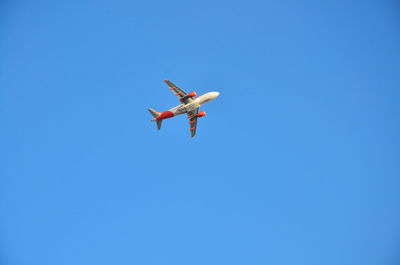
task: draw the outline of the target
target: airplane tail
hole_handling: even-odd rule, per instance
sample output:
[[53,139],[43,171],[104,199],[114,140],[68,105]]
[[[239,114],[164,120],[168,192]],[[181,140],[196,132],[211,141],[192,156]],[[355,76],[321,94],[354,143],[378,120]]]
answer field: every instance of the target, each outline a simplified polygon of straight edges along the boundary
[[156,121],[157,123],[157,127],[159,131],[161,129],[162,121],[163,120],[156,120],[157,117],[161,115],[162,114],[150,108],[148,108],[148,110],[153,117],[155,117],[150,121]]

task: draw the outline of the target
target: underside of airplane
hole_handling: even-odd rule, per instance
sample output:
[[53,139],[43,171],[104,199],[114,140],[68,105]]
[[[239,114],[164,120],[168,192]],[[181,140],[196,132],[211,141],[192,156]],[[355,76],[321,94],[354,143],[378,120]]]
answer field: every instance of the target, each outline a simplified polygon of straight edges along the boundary
[[196,98],[197,94],[194,91],[187,93],[178,87],[168,80],[163,80],[169,87],[172,92],[177,96],[181,103],[181,104],[170,109],[164,112],[158,112],[150,108],[148,110],[154,118],[151,120],[156,122],[158,130],[161,130],[162,120],[170,118],[182,114],[187,114],[189,121],[190,129],[191,133],[191,137],[194,137],[196,133],[197,122],[197,118],[205,116],[207,114],[203,111],[199,112],[199,108],[203,105],[213,100],[219,96],[219,92],[208,92]]

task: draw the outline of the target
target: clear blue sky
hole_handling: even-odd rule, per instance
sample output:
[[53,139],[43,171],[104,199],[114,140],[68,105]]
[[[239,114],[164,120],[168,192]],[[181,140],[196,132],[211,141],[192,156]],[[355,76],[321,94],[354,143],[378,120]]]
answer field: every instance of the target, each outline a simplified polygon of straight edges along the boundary
[[[0,7],[0,264],[5,265],[126,265],[205,265],[273,264],[278,265],[395,265],[400,264],[400,4],[396,1],[87,1],[2,1]],[[169,79],[185,90],[198,92],[219,91],[220,97],[203,108],[208,114],[199,120],[197,136],[191,140],[187,118],[182,116],[164,122],[162,130],[158,132],[147,109],[166,110],[178,103],[162,79]]]

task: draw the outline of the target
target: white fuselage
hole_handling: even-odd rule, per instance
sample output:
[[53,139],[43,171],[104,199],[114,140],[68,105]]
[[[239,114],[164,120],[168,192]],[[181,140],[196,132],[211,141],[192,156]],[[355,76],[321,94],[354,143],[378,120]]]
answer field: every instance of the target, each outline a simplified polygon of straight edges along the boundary
[[196,98],[191,102],[186,104],[181,104],[175,107],[168,110],[174,114],[174,116],[189,112],[196,109],[205,104],[213,100],[219,96],[219,92],[208,92]]

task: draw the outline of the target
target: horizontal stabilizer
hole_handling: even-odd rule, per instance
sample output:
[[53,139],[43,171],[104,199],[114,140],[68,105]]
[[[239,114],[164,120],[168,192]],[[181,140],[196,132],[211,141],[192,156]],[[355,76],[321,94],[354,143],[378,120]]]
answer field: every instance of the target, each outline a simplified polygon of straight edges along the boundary
[[148,110],[153,117],[156,118],[159,116],[160,116],[161,113],[158,112],[150,108],[148,108]]

